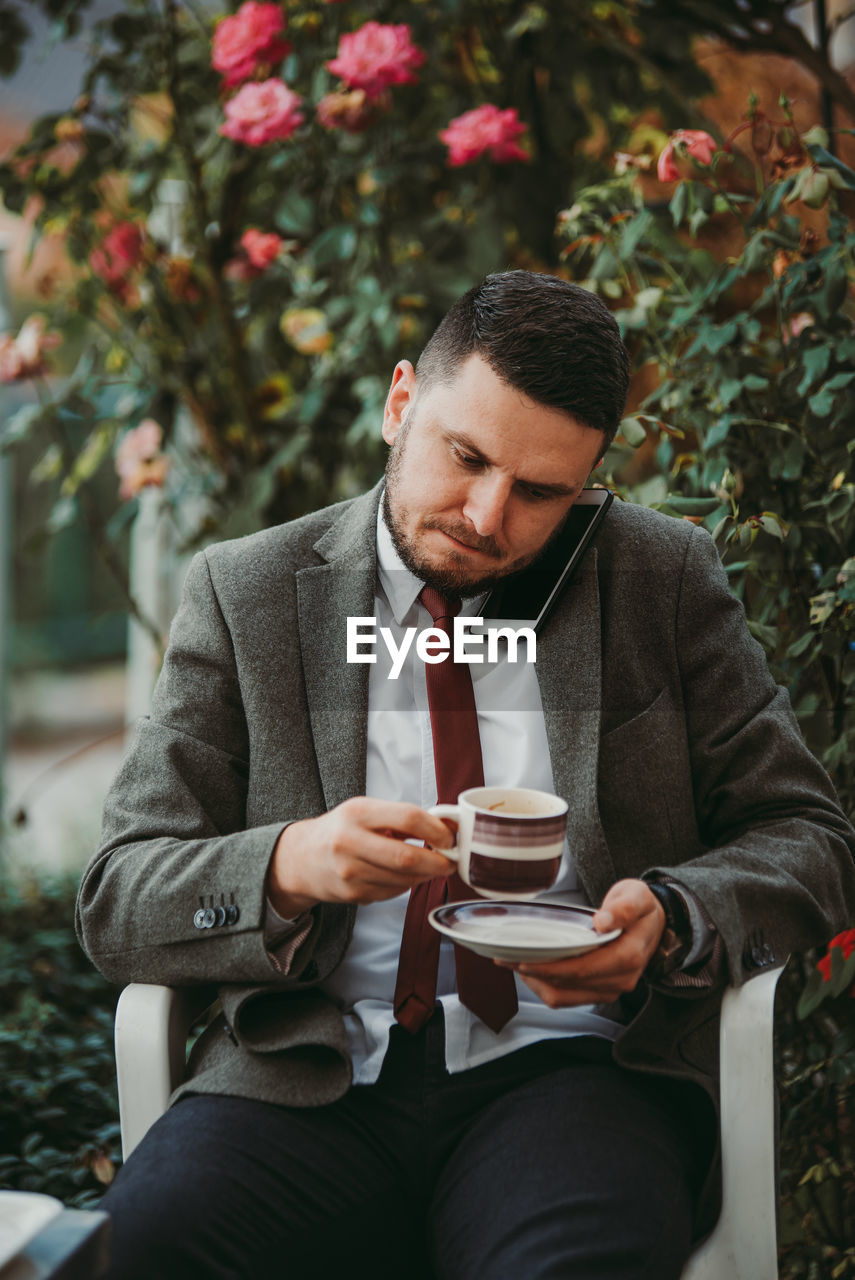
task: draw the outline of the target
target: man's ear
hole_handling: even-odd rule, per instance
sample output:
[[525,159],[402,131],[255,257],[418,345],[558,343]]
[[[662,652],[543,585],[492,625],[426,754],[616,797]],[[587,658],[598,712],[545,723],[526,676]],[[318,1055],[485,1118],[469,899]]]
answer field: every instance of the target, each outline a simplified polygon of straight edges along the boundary
[[402,360],[396,365],[385,404],[382,431],[383,440],[391,446],[400,432],[407,409],[411,406],[415,399],[416,381],[414,368],[408,360]]

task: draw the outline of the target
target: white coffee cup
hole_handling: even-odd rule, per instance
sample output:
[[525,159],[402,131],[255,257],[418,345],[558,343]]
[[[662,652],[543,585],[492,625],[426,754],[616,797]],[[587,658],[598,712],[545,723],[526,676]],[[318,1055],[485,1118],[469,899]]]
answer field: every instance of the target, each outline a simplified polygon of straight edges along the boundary
[[457,804],[439,804],[428,810],[433,815],[454,820],[458,826],[455,848],[440,851],[457,863],[461,879],[480,896],[513,900],[529,900],[550,889],[558,875],[565,836],[568,806],[564,800],[545,792],[525,788],[478,787],[468,789],[459,795]]

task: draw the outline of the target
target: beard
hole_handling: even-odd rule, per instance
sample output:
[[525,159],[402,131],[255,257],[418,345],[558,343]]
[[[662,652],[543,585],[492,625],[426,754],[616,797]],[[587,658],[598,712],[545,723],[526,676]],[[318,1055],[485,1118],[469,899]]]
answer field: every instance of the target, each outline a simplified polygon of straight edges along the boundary
[[387,460],[383,500],[383,515],[394,546],[405,567],[416,577],[448,599],[457,601],[482,594],[507,578],[520,572],[538,559],[561,529],[563,521],[559,523],[542,548],[528,555],[507,561],[493,538],[479,535],[468,525],[447,517],[423,517],[419,523],[422,530],[435,529],[501,562],[493,571],[474,573],[464,554],[450,549],[439,564],[420,548],[417,534],[411,534],[406,530],[414,524],[408,517],[408,508],[399,500],[407,433],[410,423],[405,422],[391,449]]

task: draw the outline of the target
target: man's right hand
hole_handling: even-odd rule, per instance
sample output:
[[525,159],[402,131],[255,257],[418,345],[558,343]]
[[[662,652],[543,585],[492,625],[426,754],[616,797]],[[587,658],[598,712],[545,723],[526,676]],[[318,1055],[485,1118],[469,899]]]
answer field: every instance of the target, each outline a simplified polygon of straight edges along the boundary
[[453,873],[456,864],[432,848],[405,843],[410,838],[448,849],[455,841],[445,822],[412,804],[360,797],[349,799],[323,815],[292,823],[279,836],[270,865],[267,890],[273,908],[285,918],[292,918],[322,901],[362,904],[389,899],[411,889],[416,884]]

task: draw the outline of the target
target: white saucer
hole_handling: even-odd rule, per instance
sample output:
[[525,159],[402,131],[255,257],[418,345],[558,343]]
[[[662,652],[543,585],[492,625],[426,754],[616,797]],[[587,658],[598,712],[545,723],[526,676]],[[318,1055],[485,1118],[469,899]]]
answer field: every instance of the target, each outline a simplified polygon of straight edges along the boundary
[[434,928],[475,953],[490,958],[518,961],[547,961],[583,954],[618,937],[623,930],[618,929],[603,933],[594,932],[592,921],[595,909],[555,903],[482,899],[445,904],[430,912],[429,921]]
[[58,1200],[45,1194],[0,1190],[0,1268],[4,1268],[7,1263],[13,1260],[50,1220],[62,1212],[64,1205]]

